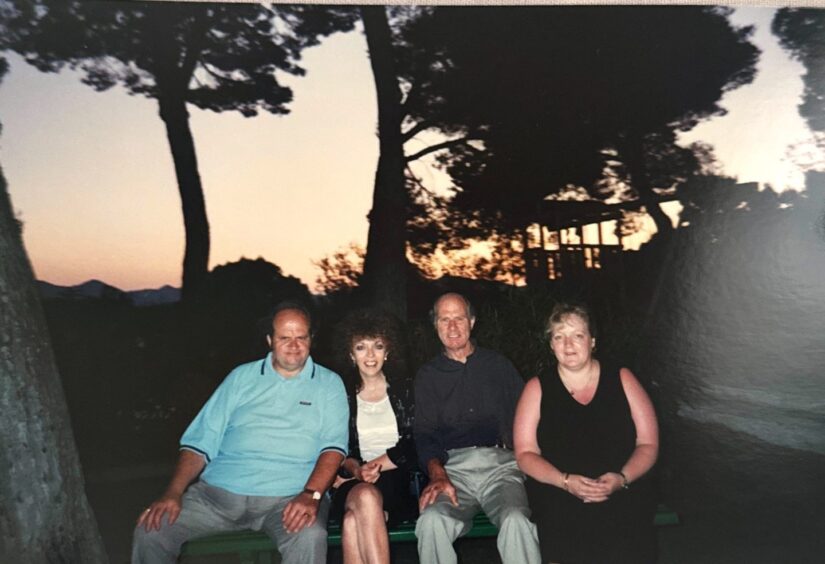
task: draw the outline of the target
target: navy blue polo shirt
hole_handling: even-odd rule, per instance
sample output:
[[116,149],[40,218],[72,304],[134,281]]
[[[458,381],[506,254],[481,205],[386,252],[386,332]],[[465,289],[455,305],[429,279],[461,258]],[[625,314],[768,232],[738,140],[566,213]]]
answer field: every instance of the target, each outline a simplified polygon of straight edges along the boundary
[[513,421],[517,404],[525,383],[509,359],[494,351],[476,346],[464,363],[448,358],[443,352],[422,366],[418,371],[415,382],[415,416],[414,429],[415,441],[421,467],[426,470],[428,461],[436,457],[444,465],[448,460],[448,450],[469,447],[505,446],[513,448]]

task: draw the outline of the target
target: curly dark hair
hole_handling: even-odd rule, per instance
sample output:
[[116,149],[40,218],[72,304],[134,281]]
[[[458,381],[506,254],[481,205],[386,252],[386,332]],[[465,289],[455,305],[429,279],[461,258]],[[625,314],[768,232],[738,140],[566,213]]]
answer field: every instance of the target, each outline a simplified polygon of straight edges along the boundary
[[[390,356],[387,362],[396,361],[401,361],[403,354],[401,347],[401,335],[398,321],[390,313],[375,309],[359,309],[348,313],[336,327],[334,345],[341,366],[351,366],[352,362],[351,357],[352,348],[355,341],[366,338],[375,339],[379,338],[383,341]],[[358,369],[350,370],[351,375],[349,379],[348,386],[356,392],[360,391],[362,384]]]

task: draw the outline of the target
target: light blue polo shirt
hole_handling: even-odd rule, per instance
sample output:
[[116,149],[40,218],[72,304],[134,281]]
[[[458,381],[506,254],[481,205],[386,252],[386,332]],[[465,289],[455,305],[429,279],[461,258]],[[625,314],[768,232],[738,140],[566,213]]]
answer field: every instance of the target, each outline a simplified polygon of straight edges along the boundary
[[302,371],[292,378],[285,378],[273,369],[270,352],[265,359],[245,364],[234,369],[219,386],[181,437],[181,448],[196,452],[205,457],[207,464],[200,478],[207,483],[239,495],[272,496],[293,496],[304,488],[320,454],[326,451],[347,452],[349,408],[344,387],[338,375],[308,359]]

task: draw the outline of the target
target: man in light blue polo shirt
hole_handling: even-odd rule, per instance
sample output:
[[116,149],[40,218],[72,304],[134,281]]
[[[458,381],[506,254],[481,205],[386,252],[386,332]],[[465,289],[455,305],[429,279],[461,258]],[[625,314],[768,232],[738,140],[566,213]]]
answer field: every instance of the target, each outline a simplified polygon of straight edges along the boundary
[[286,303],[277,305],[272,316],[272,333],[267,338],[272,350],[264,359],[239,366],[228,375],[183,434],[178,464],[166,492],[140,515],[134,536],[132,564],[174,563],[185,540],[216,532],[249,529],[265,531],[276,543],[285,564],[320,564],[326,561],[326,524],[329,502],[326,493],[345,455],[348,441],[348,406],[344,387],[338,375],[312,361],[309,355],[311,318],[307,310],[298,304]]

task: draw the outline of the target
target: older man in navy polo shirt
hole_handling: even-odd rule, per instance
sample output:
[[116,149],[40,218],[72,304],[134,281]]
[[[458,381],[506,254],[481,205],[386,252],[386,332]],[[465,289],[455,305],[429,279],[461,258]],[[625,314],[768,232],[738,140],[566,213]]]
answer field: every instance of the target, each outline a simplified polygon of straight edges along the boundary
[[470,531],[474,514],[482,509],[498,528],[497,545],[503,564],[540,564],[540,555],[536,529],[532,522],[524,485],[524,476],[518,468],[512,449],[514,412],[524,383],[513,364],[499,353],[477,346],[470,337],[476,318],[469,301],[461,294],[447,293],[435,301],[431,317],[443,348],[442,352],[419,369],[415,382],[415,439],[421,465],[429,475],[429,483],[422,491],[419,502],[421,512],[416,528],[420,561],[424,564],[455,564],[457,558],[452,541]]
[[286,564],[319,564],[326,561],[326,524],[329,502],[326,493],[345,455],[348,441],[348,406],[344,387],[338,375],[312,361],[309,355],[311,318],[307,310],[298,304],[284,303],[275,308],[272,319],[272,332],[267,338],[272,350],[264,359],[242,365],[232,371],[209,399],[183,435],[179,459],[172,479],[164,494],[142,513],[135,530],[132,563],[174,563],[185,540],[216,532],[246,529],[263,530],[275,541]]

